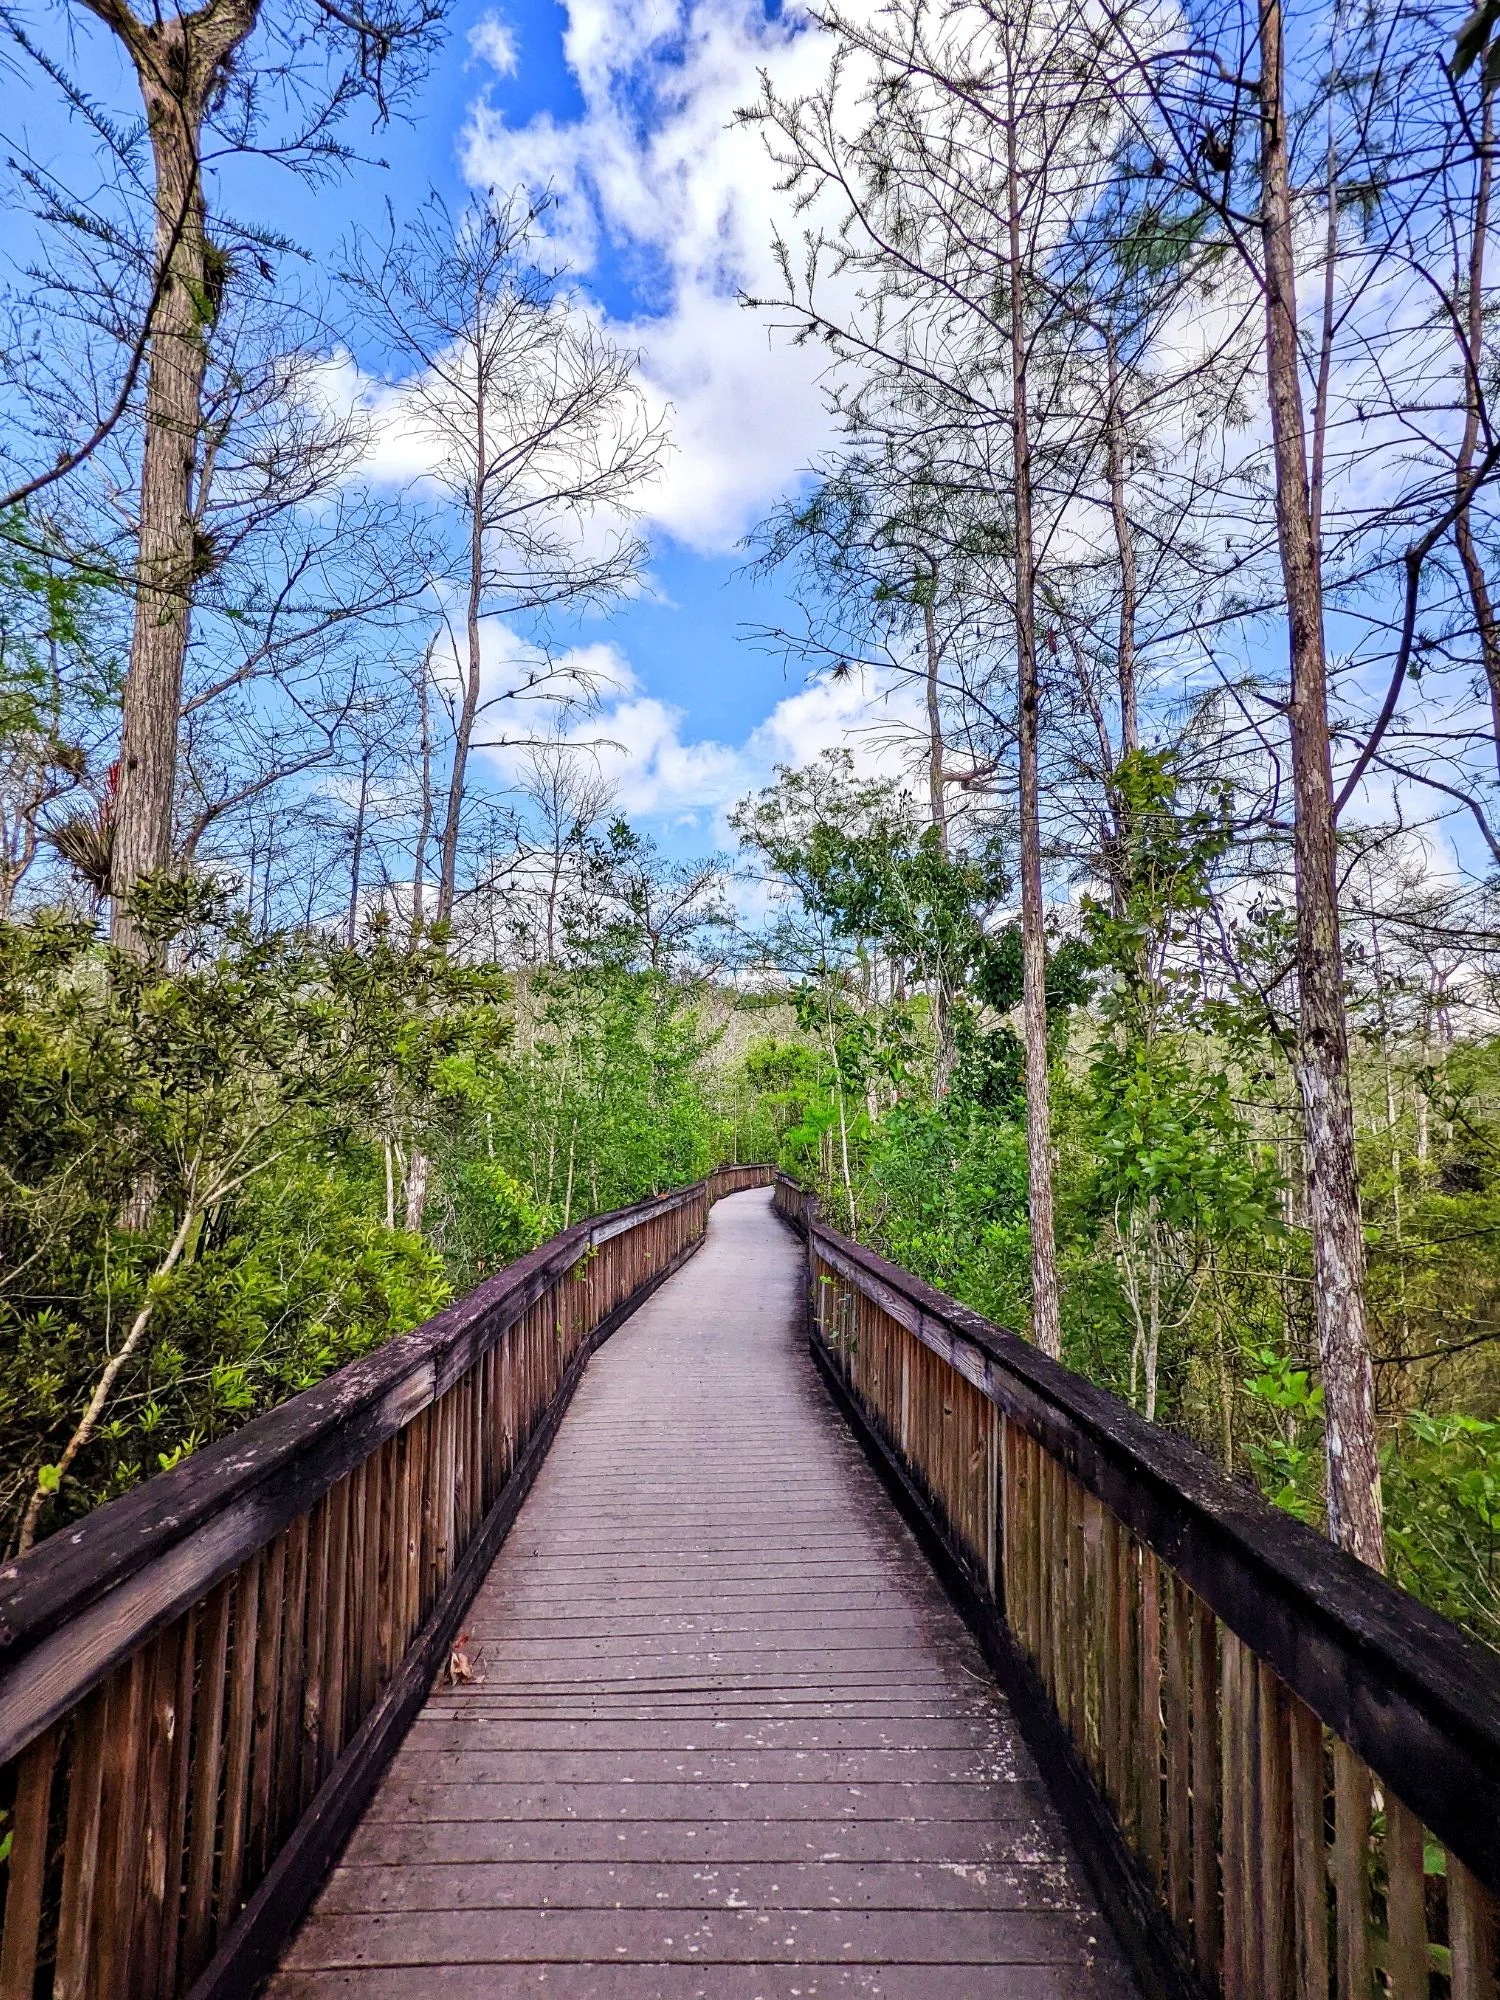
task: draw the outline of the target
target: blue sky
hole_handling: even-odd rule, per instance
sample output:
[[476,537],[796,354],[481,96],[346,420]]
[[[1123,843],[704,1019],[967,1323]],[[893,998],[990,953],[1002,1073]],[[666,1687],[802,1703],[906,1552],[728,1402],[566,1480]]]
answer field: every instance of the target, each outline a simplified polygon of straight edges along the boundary
[[[827,50],[770,0],[457,0],[447,45],[406,118],[378,133],[348,132],[381,160],[312,195],[280,168],[237,161],[223,195],[235,214],[283,231],[327,263],[352,226],[378,223],[388,202],[401,220],[434,189],[456,208],[490,188],[550,188],[558,243],[582,295],[622,343],[641,352],[644,381],[657,407],[668,410],[677,446],[664,481],[644,502],[652,552],[650,589],[561,639],[585,647],[616,683],[587,732],[622,746],[606,757],[623,808],[682,852],[723,841],[725,808],[783,762],[801,762],[867,724],[910,713],[910,690],[873,709],[866,689],[808,683],[744,639],[747,627],[776,623],[785,608],[774,585],[752,586],[741,573],[740,538],[831,440],[814,353],[792,347],[738,306],[739,291],[775,289],[770,231],[785,207],[758,136],[731,124],[766,68],[785,91],[811,86],[823,73]],[[0,100],[5,139],[84,183],[86,147],[46,84]],[[79,73],[105,107],[131,116],[137,97],[106,32],[74,8],[66,20]],[[0,226],[14,273],[26,264],[25,220],[14,212]],[[1463,818],[1452,831],[1465,853],[1474,839]]]
[[390,135],[388,184],[410,202],[431,186],[455,203],[484,189],[549,188],[556,248],[617,339],[640,352],[648,395],[669,413],[675,447],[663,482],[644,499],[652,550],[650,590],[578,631],[578,643],[606,648],[617,688],[587,732],[620,746],[603,757],[624,809],[679,851],[723,841],[725,808],[783,762],[799,763],[910,703],[899,689],[872,704],[858,685],[808,684],[796,668],[747,641],[748,629],[784,619],[780,591],[743,575],[742,536],[791,487],[831,436],[815,356],[774,335],[738,303],[740,292],[773,290],[772,230],[776,173],[757,134],[733,127],[732,112],[755,96],[763,67],[784,87],[810,86],[828,59],[818,36],[786,20],[777,0],[565,0],[471,0],[454,14],[452,40],[410,129]]
[[380,136],[386,169],[360,175],[341,200],[321,203],[314,225],[333,248],[350,212],[409,211],[430,187],[456,205],[488,188],[549,187],[555,202],[555,234],[579,287],[623,344],[640,349],[652,398],[670,408],[675,448],[663,486],[646,500],[652,553],[650,590],[577,631],[579,643],[609,646],[619,688],[590,730],[625,746],[610,762],[623,805],[676,848],[723,838],[723,807],[784,757],[798,761],[840,736],[855,707],[851,691],[812,691],[779,660],[745,643],[745,628],[778,620],[779,591],[746,579],[737,545],[746,530],[799,476],[826,436],[812,360],[769,336],[736,302],[740,288],[768,282],[773,172],[755,135],[729,129],[733,107],[755,95],[758,68],[822,67],[823,54],[755,0],[653,0],[625,9],[608,0],[506,0],[498,7],[467,0],[451,16],[451,39],[409,122]]
[[465,4],[454,17],[452,41],[412,128],[391,137],[391,183],[412,193],[429,185],[456,201],[487,187],[550,187],[560,249],[620,340],[640,350],[651,393],[670,408],[675,447],[663,488],[648,500],[652,588],[579,632],[580,642],[610,646],[623,687],[589,729],[624,746],[609,762],[624,806],[678,850],[723,839],[725,806],[783,760],[800,762],[865,719],[859,690],[809,687],[795,668],[747,642],[747,630],[783,616],[779,590],[744,576],[740,537],[799,476],[828,436],[814,358],[775,338],[737,303],[741,288],[770,288],[774,172],[756,135],[730,129],[733,109],[754,96],[763,64],[787,79],[821,70],[824,51],[757,0],[648,0],[627,10],[607,0],[506,0],[504,5]]

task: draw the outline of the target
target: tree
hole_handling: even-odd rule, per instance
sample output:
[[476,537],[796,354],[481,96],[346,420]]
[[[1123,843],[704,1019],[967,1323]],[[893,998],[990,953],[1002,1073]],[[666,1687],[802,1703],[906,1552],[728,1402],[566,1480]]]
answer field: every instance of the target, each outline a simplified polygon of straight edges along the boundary
[[[370,10],[319,0],[279,7],[262,0],[214,0],[141,17],[123,0],[84,0],[88,11],[114,38],[136,75],[150,149],[150,235],[144,300],[127,328],[126,397],[145,356],[135,545],[130,570],[136,599],[130,659],[124,682],[118,783],[112,807],[110,883],[117,940],[126,948],[141,948],[128,910],[135,882],[172,864],[181,691],[195,592],[214,551],[201,540],[195,489],[205,473],[204,388],[209,343],[235,269],[230,246],[215,236],[205,169],[206,140],[211,132],[227,153],[265,152],[310,171],[325,171],[340,159],[335,126],[361,96],[372,98],[381,116],[414,79],[439,27],[436,0],[379,0]],[[294,107],[286,130],[265,132],[266,106],[279,100]],[[73,102],[86,103],[82,89],[63,78]]]
[[1294,792],[1299,1004],[1298,1077],[1306,1129],[1315,1272],[1329,1455],[1329,1525],[1334,1539],[1377,1568],[1385,1564],[1379,1468],[1375,1437],[1373,1375],[1364,1308],[1364,1246],[1357,1179],[1337,886],[1322,579],[1302,391],[1282,13],[1277,0],[1271,0],[1261,14],[1261,59],[1258,89],[1267,387],[1276,481],[1277,534],[1287,601],[1291,672],[1290,732]]
[[[1496,463],[1475,464],[1471,447],[1453,487],[1438,497],[1422,470],[1391,507],[1367,504],[1368,460],[1353,474],[1352,440],[1380,406],[1401,426],[1420,417],[1428,396],[1426,356],[1409,357],[1363,312],[1372,287],[1409,263],[1452,156],[1448,138],[1417,144],[1437,80],[1416,8],[1379,26],[1337,17],[1332,54],[1297,72],[1302,102],[1289,82],[1288,23],[1280,0],[1268,0],[1252,16],[1236,5],[1194,13],[1186,47],[1169,54],[1146,33],[1125,33],[1141,85],[1133,108],[1142,156],[1131,166],[1157,233],[1174,229],[1201,269],[1229,255],[1261,314],[1260,353],[1270,448],[1276,559],[1286,624],[1290,695],[1281,710],[1290,765],[1298,1012],[1295,1065],[1305,1136],[1319,1340],[1326,1408],[1329,1525],[1335,1539],[1375,1567],[1383,1564],[1380,1480],[1344,983],[1336,819],[1381,745],[1409,664],[1428,556],[1452,531]],[[1341,785],[1334,778],[1327,629],[1329,549],[1342,602],[1384,593],[1390,540],[1418,523],[1399,560],[1405,587],[1389,693]],[[1321,228],[1322,287],[1315,314],[1305,316],[1299,297],[1299,246],[1310,225]],[[1298,175],[1293,144],[1308,129],[1318,130],[1318,166]],[[1342,462],[1333,455],[1341,417],[1349,440]],[[1385,605],[1375,605],[1376,630],[1389,630]]]
[[[228,1323],[267,1278],[255,1255],[277,1232],[262,1206],[263,1245],[241,1245],[242,1289],[213,1246],[234,1240],[236,1219],[271,1200],[265,1182],[316,1184],[363,1143],[390,1138],[393,1126],[440,1122],[444,1063],[493,1046],[504,985],[490,969],[460,966],[436,946],[396,949],[379,925],[357,952],[318,934],[258,933],[218,889],[165,877],[137,889],[135,919],[151,948],[145,961],[115,945],[101,956],[90,922],[44,913],[28,927],[0,924],[0,1066],[5,1168],[0,1177],[0,1314],[15,1375],[32,1382],[28,1397],[9,1378],[0,1397],[0,1420],[25,1427],[46,1455],[30,1461],[30,1493],[17,1531],[23,1550],[66,1483],[94,1460],[93,1489],[119,1440],[112,1429],[132,1378],[168,1363],[150,1358],[164,1320],[168,1339],[207,1335],[207,1366],[229,1363]],[[304,1241],[282,1239],[272,1263],[336,1265],[347,1219],[314,1198]],[[365,1238],[331,1288],[363,1282],[372,1294],[396,1274],[383,1259],[403,1253]],[[143,1228],[122,1226],[119,1211],[144,1173],[157,1193]],[[277,1348],[262,1328],[260,1373],[285,1387],[294,1356]],[[411,1260],[424,1310],[434,1309],[431,1259]],[[241,1410],[266,1402],[265,1388],[248,1381]]]
[[736,926],[727,894],[726,866],[718,856],[680,862],[664,856],[655,843],[618,817],[585,850],[577,898],[565,924],[571,953],[588,961],[633,967],[676,985],[694,984],[714,978],[732,960]]
[[354,244],[347,278],[390,362],[400,371],[401,418],[444,498],[446,541],[428,581],[440,602],[457,681],[452,748],[441,837],[436,919],[452,916],[469,761],[480,719],[506,704],[577,703],[595,692],[586,668],[524,644],[509,676],[502,660],[500,689],[485,695],[485,624],[514,619],[536,621],[607,604],[637,581],[646,550],[628,523],[632,500],[661,463],[663,424],[649,416],[634,378],[635,358],[614,345],[535,258],[536,213],[520,196],[476,205],[455,219],[436,201],[406,235]]
[[[921,688],[926,731],[910,730],[912,760],[923,768],[928,815],[941,851],[962,842],[965,811],[990,791],[1015,733],[1004,688],[997,692],[995,616],[984,571],[991,536],[970,492],[949,483],[952,469],[930,462],[923,440],[851,433],[847,442],[825,462],[812,492],[784,502],[752,536],[757,571],[788,575],[803,624],[756,634],[758,640],[840,677],[855,671],[871,671],[882,694],[904,682]],[[937,966],[931,995],[936,1048],[932,1087],[939,1098],[946,1090],[956,1056],[950,991]],[[909,732],[893,722],[879,731],[905,748]]]
[[570,913],[579,894],[593,837],[613,801],[613,789],[590,753],[559,737],[530,746],[524,755],[520,773],[524,823],[521,839],[525,851],[524,874],[531,909],[524,920],[528,926],[525,954],[545,965],[557,964],[564,949]]
[[924,453],[921,439],[890,434],[865,436],[851,432],[837,450],[818,463],[812,491],[783,501],[750,536],[754,574],[780,575],[790,586],[803,625],[758,630],[754,639],[837,677],[861,669],[921,688],[926,727],[912,754],[924,770],[929,818],[946,847],[950,817],[961,809],[963,797],[992,783],[999,759],[993,738],[1004,725],[987,699],[994,674],[992,617],[976,552],[988,540],[971,491],[950,482],[947,469]]
[[[200,556],[179,686],[170,859],[174,868],[242,866],[250,819],[261,800],[294,789],[311,801],[318,774],[337,770],[370,702],[388,703],[403,679],[391,656],[403,650],[403,605],[420,583],[402,510],[356,476],[370,441],[365,412],[329,397],[325,378],[327,322],[287,298],[246,257],[236,255],[218,316],[205,339],[199,465],[193,485],[193,530]],[[46,528],[60,564],[91,554],[85,571],[114,587],[93,593],[117,615],[125,600],[137,525],[110,490],[134,478],[124,433],[79,472]],[[95,893],[108,891],[120,806],[121,764],[102,758],[92,775],[90,808],[56,829]],[[275,817],[256,828],[257,861],[269,881],[265,843]],[[295,821],[283,814],[280,825],[292,846]]]
[[[935,11],[919,0],[907,0],[867,22],[833,9],[825,18],[839,45],[824,88],[800,99],[782,99],[768,83],[754,112],[799,208],[839,204],[836,225],[808,229],[800,273],[785,243],[778,244],[786,292],[768,305],[801,333],[827,339],[854,382],[838,403],[860,425],[893,403],[937,432],[949,464],[966,463],[971,481],[998,501],[996,582],[1008,611],[1015,698],[1034,1337],[1047,1354],[1060,1354],[1047,1022],[1042,810],[1043,652],[1057,649],[1042,627],[1042,568],[1091,456],[1097,414],[1075,394],[1077,317],[1050,278],[1051,253],[1098,191],[1108,112],[1093,22],[1070,0],[1016,0]],[[828,290],[828,276],[855,278],[855,306]]]
[[947,1094],[962,1047],[974,1045],[978,1013],[1010,1014],[1022,996],[1008,963],[1020,937],[1014,926],[997,922],[1012,884],[999,838],[973,838],[961,849],[949,850],[936,827],[923,825],[909,798],[891,780],[858,780],[847,754],[827,753],[819,765],[798,771],[780,769],[776,784],[741,802],[730,819],[745,850],[759,857],[771,879],[796,897],[802,915],[816,925],[814,955],[776,953],[784,970],[821,976],[840,967],[837,953],[877,955],[886,970],[883,982],[868,961],[864,969],[871,999],[897,1005],[925,987],[931,1016],[931,1097],[939,1106]]
[[1236,1096],[1238,1054],[1231,1036],[1202,1033],[1215,1001],[1203,979],[1193,935],[1213,899],[1213,876],[1232,843],[1226,787],[1214,787],[1196,804],[1183,800],[1175,757],[1133,750],[1122,756],[1115,777],[1126,806],[1121,893],[1110,906],[1086,903],[1083,942],[1108,980],[1098,1008],[1098,1041],[1087,1071],[1085,1133],[1093,1164],[1086,1197],[1110,1246],[1131,1323],[1129,1386],[1149,1421],[1156,1419],[1164,1344],[1180,1343],[1195,1316],[1217,1254],[1271,1239],[1278,1233],[1277,1184]]
[[[50,834],[49,809],[78,794],[105,733],[115,671],[101,598],[107,594],[107,581],[37,554],[11,540],[0,519],[0,921],[11,916],[18,893]],[[26,534],[21,515],[10,517],[18,535]]]

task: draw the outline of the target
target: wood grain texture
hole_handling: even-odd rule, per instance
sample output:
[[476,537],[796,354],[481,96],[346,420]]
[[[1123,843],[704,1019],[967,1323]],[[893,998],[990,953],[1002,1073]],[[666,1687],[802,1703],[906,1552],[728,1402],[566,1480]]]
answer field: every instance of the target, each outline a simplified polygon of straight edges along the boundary
[[36,1741],[22,1760],[13,1812],[13,1837],[0,1957],[0,2000],[32,2000],[45,1874],[49,1809],[58,1743],[55,1729]]
[[571,1226],[413,1330],[82,1518],[20,1557],[0,1564],[0,1762],[7,1762],[175,1616],[202,1600],[211,1588],[307,1511],[341,1479],[451,1388],[597,1245],[630,1234],[632,1257],[642,1235],[696,1234],[711,1198],[746,1179],[768,1180],[770,1168],[720,1170],[696,1186]]
[[1332,1873],[1336,1896],[1337,1988],[1339,2000],[1368,2000],[1371,1988],[1371,1928],[1369,1869],[1371,1813],[1371,1774],[1345,1744],[1335,1738],[1333,1745],[1335,1816]]
[[[437,1685],[269,1991],[272,2000],[405,1992],[634,1994],[948,1993],[1124,1999],[1134,1990],[1066,1849],[1044,1788],[979,1653],[821,1388],[800,1337],[800,1256],[753,1193],[716,1209],[707,1246],[595,1357],[517,1524],[466,1620],[474,1684]],[[550,1336],[528,1365],[555,1368]]]
[[[1223,1475],[1205,1454],[1019,1338],[832,1228],[817,1212],[817,1202],[780,1178],[775,1191],[780,1211],[805,1228],[818,1263],[843,1283],[826,1305],[824,1319],[849,1317],[856,1299],[869,1299],[999,1408],[1004,1416],[1100,1500],[1127,1534],[1157,1553],[1229,1631],[1254,1652],[1495,1893],[1500,1892],[1500,1663],[1493,1652],[1317,1532]],[[1112,1778],[1106,1741],[1106,1790],[1129,1820],[1134,1800]],[[1115,1691],[1126,1704],[1112,1720],[1129,1726],[1136,1704],[1117,1673]],[[1046,1661],[1019,1618],[1014,1627],[1045,1676]],[[1133,1644],[1129,1611],[1121,1634]]]
[[1328,1879],[1325,1822],[1325,1743],[1322,1725],[1306,1706],[1294,1698],[1289,1702],[1290,1764],[1295,1921],[1297,1938],[1298,2000],[1327,2000],[1329,1985]]
[[1388,1944],[1386,1971],[1391,2000],[1428,2000],[1430,1989],[1428,1946],[1426,1926],[1423,1832],[1419,1822],[1397,1800],[1387,1798],[1387,1910]]

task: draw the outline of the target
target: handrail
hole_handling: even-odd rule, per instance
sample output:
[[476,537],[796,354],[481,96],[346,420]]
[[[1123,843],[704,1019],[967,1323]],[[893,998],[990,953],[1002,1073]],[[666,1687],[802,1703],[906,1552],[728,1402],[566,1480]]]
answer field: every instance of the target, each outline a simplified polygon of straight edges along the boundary
[[1041,1712],[1049,1750],[1067,1762],[1085,1815],[1107,1823],[1109,1852],[1094,1859],[1117,1877],[1112,1912],[1153,1959],[1157,1990],[1215,1992],[1230,2000],[1369,1999],[1377,1964],[1395,2000],[1426,2000],[1438,1975],[1454,2000],[1496,2000],[1495,1895],[1500,1889],[1500,1659],[1441,1616],[1221,1472],[1206,1456],[1021,1340],[829,1227],[806,1190],[779,1175],[773,1205],[809,1241],[809,1329],[814,1352],[942,1547]]
[[429,1684],[540,1463],[590,1352],[699,1246],[715,1199],[771,1180],[769,1167],[727,1166],[694,1185],[570,1227],[418,1328],[56,1534],[0,1570],[0,1803],[11,1835],[0,1946],[0,2000],[168,2000],[249,1994],[308,1902]]

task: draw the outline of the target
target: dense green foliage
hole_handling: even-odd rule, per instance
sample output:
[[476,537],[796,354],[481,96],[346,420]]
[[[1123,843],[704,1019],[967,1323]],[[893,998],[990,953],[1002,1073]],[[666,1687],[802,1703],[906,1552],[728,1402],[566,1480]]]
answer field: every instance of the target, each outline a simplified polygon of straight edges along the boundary
[[[1232,840],[1221,795],[1184,796],[1170,757],[1135,753],[1118,771],[1128,838],[1110,902],[1085,897],[1049,971],[1065,1357],[1308,1520],[1322,1521],[1323,1438],[1292,1092],[1279,1024],[1253,985],[1211,971],[1196,941]],[[836,761],[815,779],[798,773],[739,813],[740,829],[788,895],[767,945],[793,980],[804,1038],[758,1044],[748,1055],[783,1165],[818,1185],[833,1218],[989,1317],[1025,1329],[1029,1310],[1026,1142],[1010,1018],[1020,995],[1008,924],[990,920],[974,854],[949,863],[895,789],[858,785]],[[1373,1026],[1358,1049],[1357,1085],[1393,1571],[1404,1583],[1494,1643],[1500,1643],[1500,1263],[1500,1041],[1441,1037],[1409,1007],[1398,1036],[1390,1018],[1402,998],[1390,976],[1374,985],[1354,953],[1350,990],[1365,994]],[[939,1056],[931,1002],[941,959],[957,1052],[945,1088],[932,1087]],[[1245,917],[1245,962],[1280,918],[1273,908]],[[914,868],[943,886],[923,899],[905,893]]]
[[[178,882],[149,884],[136,902],[163,955],[149,966],[98,944],[92,922],[44,910],[0,927],[0,1497],[12,1544],[34,1494],[42,1533],[434,1313],[447,1298],[576,1218],[700,1176],[726,1144],[693,987],[675,972],[650,968],[612,918],[607,951],[560,966],[511,974],[455,956],[441,936],[397,940],[379,918],[354,949],[320,934],[258,933],[211,888]],[[71,1458],[64,1455],[97,1384],[123,1354],[97,1425]]]
[[[137,905],[162,954],[148,966],[104,947],[87,918],[42,909],[0,927],[0,1488],[12,1545],[30,1506],[42,1533],[419,1321],[568,1222],[696,1178],[722,1158],[773,1158],[820,1189],[837,1220],[997,1321],[1026,1327],[1030,1280],[1025,1137],[1015,1016],[1021,967],[998,848],[950,856],[895,786],[866,783],[835,757],[744,806],[741,836],[785,894],[758,943],[759,977],[725,982],[721,894],[617,825],[585,852],[562,908],[563,947],[551,961],[502,967],[376,916],[353,947],[319,932],[263,932],[194,880],[148,884]],[[1252,993],[1212,977],[1191,944],[1230,841],[1220,798],[1183,799],[1170,759],[1139,755],[1121,770],[1132,837],[1112,899],[1085,898],[1054,944],[1049,983],[1066,1357],[1314,1523],[1322,1514],[1322,1425],[1284,1048]],[[1360,1045],[1360,1111],[1393,1564],[1402,1581],[1491,1640],[1500,1640],[1500,1389],[1493,1363],[1500,1298],[1500,1042],[1434,1036],[1356,961],[1350,975],[1372,1024]],[[67,1441],[122,1347],[99,1422],[70,1459]],[[1247,955],[1276,912],[1247,918]]]

